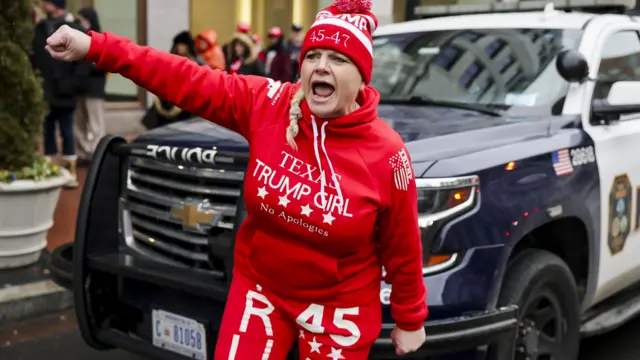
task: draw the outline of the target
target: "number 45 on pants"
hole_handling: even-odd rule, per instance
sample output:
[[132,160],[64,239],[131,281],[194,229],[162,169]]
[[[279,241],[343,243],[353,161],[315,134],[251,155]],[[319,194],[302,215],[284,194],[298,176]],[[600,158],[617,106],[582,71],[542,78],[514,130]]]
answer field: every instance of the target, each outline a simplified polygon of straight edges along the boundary
[[300,359],[305,360],[327,359],[336,360],[367,360],[371,346],[378,336],[381,328],[381,312],[379,299],[375,299],[365,306],[342,308],[326,307],[322,305],[285,299],[264,290],[245,279],[235,278],[231,288],[216,347],[215,360],[284,360],[288,355],[293,344],[297,341]]

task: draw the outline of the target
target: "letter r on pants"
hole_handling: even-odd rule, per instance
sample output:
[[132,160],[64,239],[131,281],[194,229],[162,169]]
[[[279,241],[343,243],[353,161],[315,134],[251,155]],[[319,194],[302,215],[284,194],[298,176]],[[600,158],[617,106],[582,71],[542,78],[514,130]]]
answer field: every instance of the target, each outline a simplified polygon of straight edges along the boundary
[[[251,290],[249,290],[246,295],[246,303],[239,330],[241,333],[246,333],[251,315],[260,317],[264,325],[266,334],[268,336],[273,336],[273,330],[269,315],[274,311],[274,307],[268,299],[264,295]],[[264,304],[267,307],[261,308],[254,307],[254,299]]]

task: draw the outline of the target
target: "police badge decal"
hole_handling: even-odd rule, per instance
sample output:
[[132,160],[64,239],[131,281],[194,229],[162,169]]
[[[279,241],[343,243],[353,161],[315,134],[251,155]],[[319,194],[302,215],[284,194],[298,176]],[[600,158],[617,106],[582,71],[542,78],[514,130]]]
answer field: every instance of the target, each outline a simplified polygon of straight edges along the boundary
[[608,244],[611,254],[614,255],[622,251],[630,231],[631,202],[632,192],[632,188],[628,174],[623,174],[615,177],[611,189],[609,199],[609,213],[608,236]]

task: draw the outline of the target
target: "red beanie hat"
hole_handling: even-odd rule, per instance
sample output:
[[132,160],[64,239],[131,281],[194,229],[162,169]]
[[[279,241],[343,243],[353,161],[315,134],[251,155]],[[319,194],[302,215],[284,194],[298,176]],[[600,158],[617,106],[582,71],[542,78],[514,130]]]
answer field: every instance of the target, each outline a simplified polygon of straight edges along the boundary
[[307,52],[315,48],[331,49],[347,56],[358,68],[366,84],[370,82],[373,67],[372,36],[378,24],[377,18],[371,12],[372,0],[335,0],[333,4],[318,13],[314,22],[309,29],[302,44],[299,64],[300,68]]
[[249,33],[250,31],[250,25],[247,23],[241,22],[237,24],[236,31],[242,33]]

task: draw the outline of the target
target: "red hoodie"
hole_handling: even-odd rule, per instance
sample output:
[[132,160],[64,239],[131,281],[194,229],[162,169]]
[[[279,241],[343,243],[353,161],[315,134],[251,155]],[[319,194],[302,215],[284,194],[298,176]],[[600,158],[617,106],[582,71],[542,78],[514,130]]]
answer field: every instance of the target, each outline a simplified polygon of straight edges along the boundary
[[[179,107],[241,134],[250,144],[250,160],[245,179],[245,201],[249,215],[237,233],[234,269],[281,296],[336,307],[348,307],[366,304],[379,296],[382,265],[386,271],[385,281],[392,286],[391,311],[398,327],[407,330],[418,330],[427,316],[426,291],[422,275],[422,249],[417,219],[417,193],[408,153],[399,135],[377,116],[378,92],[369,86],[358,97],[360,108],[349,115],[327,121],[313,116],[304,100],[301,105],[303,116],[299,123],[300,131],[295,139],[299,150],[292,150],[285,138],[291,98],[300,85],[276,82],[263,77],[230,75],[222,71],[201,67],[189,60],[135,44],[129,40],[112,34],[91,32],[92,40],[87,60],[94,62],[103,70],[119,73],[155,94]],[[323,193],[328,202],[323,207]]]

